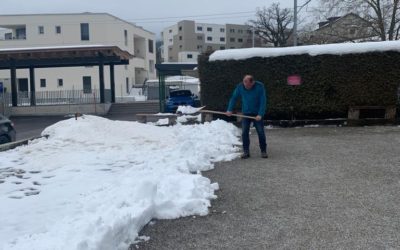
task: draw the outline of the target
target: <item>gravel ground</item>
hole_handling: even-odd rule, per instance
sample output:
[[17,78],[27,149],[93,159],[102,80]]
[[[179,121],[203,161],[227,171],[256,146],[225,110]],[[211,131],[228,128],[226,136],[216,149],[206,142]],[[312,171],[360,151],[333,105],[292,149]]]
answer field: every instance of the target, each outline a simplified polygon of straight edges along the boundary
[[321,127],[317,128],[267,129],[270,159],[260,159],[256,137],[252,135],[252,158],[217,164],[216,169],[203,174],[219,184],[218,199],[213,202],[209,215],[202,217],[197,216],[178,219],[156,221],[142,230],[141,235],[151,236],[150,240],[131,247],[142,249],[400,249],[400,243],[400,150],[400,127],[364,127],[353,128]]

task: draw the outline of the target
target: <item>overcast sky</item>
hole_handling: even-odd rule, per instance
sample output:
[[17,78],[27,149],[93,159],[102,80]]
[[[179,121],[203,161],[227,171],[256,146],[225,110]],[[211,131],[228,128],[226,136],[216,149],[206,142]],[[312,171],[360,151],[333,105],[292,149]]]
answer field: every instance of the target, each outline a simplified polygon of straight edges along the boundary
[[[220,23],[233,23],[242,24],[254,16],[254,11],[259,7],[268,6],[274,2],[280,2],[283,7],[293,7],[293,0],[283,0],[279,1],[269,0],[173,0],[1,0],[2,4],[0,11],[1,14],[20,14],[43,13],[65,13],[88,12],[107,12],[126,20],[137,24],[155,33],[159,36],[162,29],[177,22],[182,19],[195,20],[199,22]],[[298,0],[299,5],[306,0]],[[225,13],[236,13],[229,15]],[[224,15],[215,15],[217,14],[226,14]]]

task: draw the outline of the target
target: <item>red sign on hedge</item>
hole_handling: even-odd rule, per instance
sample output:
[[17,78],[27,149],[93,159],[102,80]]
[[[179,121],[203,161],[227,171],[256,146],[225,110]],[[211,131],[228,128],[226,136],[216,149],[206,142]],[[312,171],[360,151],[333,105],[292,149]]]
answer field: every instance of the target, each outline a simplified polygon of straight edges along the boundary
[[299,85],[301,85],[301,76],[299,75],[290,75],[292,76],[288,76],[287,80],[287,84],[290,85],[294,86]]

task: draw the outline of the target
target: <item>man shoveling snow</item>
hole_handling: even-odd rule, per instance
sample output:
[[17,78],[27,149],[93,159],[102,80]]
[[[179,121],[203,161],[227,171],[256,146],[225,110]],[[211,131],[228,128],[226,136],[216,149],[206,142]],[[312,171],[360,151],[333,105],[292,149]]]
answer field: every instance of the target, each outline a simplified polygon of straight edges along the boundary
[[252,117],[256,117],[254,119],[250,118],[242,118],[242,130],[243,152],[241,158],[246,159],[250,157],[250,153],[249,148],[250,144],[249,133],[251,122],[256,129],[258,135],[261,154],[262,158],[268,158],[267,149],[266,138],[264,128],[264,124],[262,119],[265,114],[267,100],[263,83],[254,80],[254,77],[251,75],[245,75],[243,81],[244,82],[239,83],[234,91],[230,100],[226,114],[228,116],[232,116],[232,112],[237,100],[240,96],[242,103],[242,111],[244,115]]

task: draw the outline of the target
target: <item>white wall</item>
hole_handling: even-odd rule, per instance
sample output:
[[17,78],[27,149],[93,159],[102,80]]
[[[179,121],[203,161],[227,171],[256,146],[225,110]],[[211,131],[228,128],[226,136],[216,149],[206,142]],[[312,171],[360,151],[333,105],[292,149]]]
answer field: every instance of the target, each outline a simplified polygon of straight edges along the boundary
[[[201,34],[199,33],[204,34],[205,40],[206,43],[223,44],[227,43],[226,42],[226,29],[225,25],[214,24],[200,23],[196,23],[195,26],[195,32]],[[221,36],[225,38],[225,41],[220,41]],[[198,27],[202,27],[202,31],[198,31],[197,28]],[[212,41],[208,41],[207,38],[208,37],[212,37]],[[208,26],[209,27],[213,30],[211,31],[207,31]],[[221,32],[221,30],[222,29],[225,31]]]
[[[178,58],[179,62],[197,62],[197,59],[200,54],[199,52],[195,51],[183,51],[178,53]],[[192,58],[188,58],[188,55],[192,55]]]
[[162,35],[163,33],[163,57],[165,62],[169,61],[169,46],[172,46],[173,44],[173,37],[178,34],[178,24],[175,24],[164,29]]

